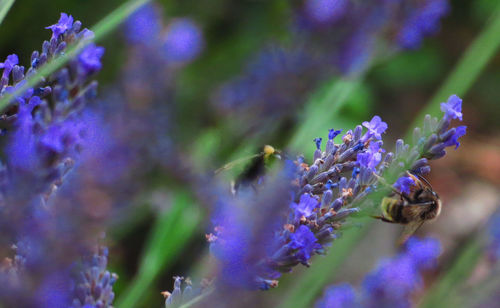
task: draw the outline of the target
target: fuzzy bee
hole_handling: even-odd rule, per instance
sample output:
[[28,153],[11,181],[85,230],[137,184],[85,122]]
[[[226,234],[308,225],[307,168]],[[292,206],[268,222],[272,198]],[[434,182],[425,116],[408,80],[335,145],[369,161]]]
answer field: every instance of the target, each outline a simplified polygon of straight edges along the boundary
[[389,197],[384,197],[381,203],[382,216],[373,216],[385,222],[402,224],[406,226],[398,243],[404,243],[424,222],[435,219],[440,213],[442,204],[436,192],[434,192],[429,182],[424,178],[420,176],[407,173],[414,181],[415,185],[412,186],[409,195],[395,191]]
[[232,184],[232,190],[235,194],[240,186],[249,186],[257,179],[265,173],[266,165],[270,164],[273,158],[281,159],[282,153],[270,145],[265,145],[259,153],[249,156],[241,158],[237,160],[231,162],[216,170],[215,175],[223,171],[228,170],[239,164],[249,162],[241,174],[239,174],[235,181]]

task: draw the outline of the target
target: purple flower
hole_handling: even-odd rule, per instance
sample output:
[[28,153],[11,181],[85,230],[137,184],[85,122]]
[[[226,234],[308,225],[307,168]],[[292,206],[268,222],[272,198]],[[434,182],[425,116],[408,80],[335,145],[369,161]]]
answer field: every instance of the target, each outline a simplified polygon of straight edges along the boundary
[[71,300],[71,286],[72,282],[68,274],[69,273],[53,273],[43,281],[41,287],[37,291],[37,295],[38,303],[37,307],[45,308],[56,307],[67,307]]
[[94,254],[86,256],[81,264],[82,270],[77,277],[78,279],[74,288],[74,297],[72,306],[69,308],[78,308],[84,305],[93,305],[90,307],[111,307],[114,300],[113,286],[119,277],[115,274],[111,273],[107,270],[108,256],[108,249],[103,246],[99,246]]
[[452,119],[458,119],[462,122],[462,99],[461,99],[456,95],[451,95],[446,103],[441,103],[441,111],[445,112],[445,118]]
[[458,139],[466,134],[466,126],[457,126],[454,132],[444,143],[445,146],[451,146],[455,145],[455,149],[457,149],[459,147],[460,143],[458,140]]
[[3,69],[3,72],[2,77],[4,78],[8,78],[8,76],[12,70],[14,66],[18,64],[19,62],[18,57],[16,54],[12,54],[8,56],[7,57],[5,61],[6,62],[0,63],[0,69]]
[[351,286],[347,284],[331,287],[327,289],[324,296],[317,304],[316,308],[331,307],[342,307],[346,308],[363,307],[387,307],[406,308],[411,307],[411,299],[416,290],[422,287],[423,280],[421,276],[421,271],[429,268],[435,264],[441,250],[440,244],[437,240],[429,238],[421,240],[414,238],[410,238],[406,246],[406,250],[394,257],[381,260],[375,269],[366,275],[361,286],[360,292],[356,292]]
[[441,254],[442,250],[441,244],[437,239],[431,238],[426,238],[421,240],[415,237],[410,237],[406,243],[406,249],[407,253],[413,261],[416,266],[420,269],[428,269],[433,268],[436,264],[437,257]]
[[125,26],[125,33],[126,37],[130,42],[135,44],[139,43],[143,44],[148,45],[155,43],[160,33],[161,29],[161,17],[159,13],[157,8],[153,5],[149,4],[145,4],[140,8],[133,13],[127,20]]
[[439,20],[449,11],[449,5],[447,0],[427,0],[419,7],[414,9],[413,12],[406,21],[397,35],[397,40],[399,45],[404,48],[414,49],[419,47],[425,35],[433,34],[435,32],[439,29]]
[[374,45],[376,41],[375,36],[364,29],[362,29],[357,33],[353,33],[342,46],[337,60],[339,67],[344,74],[352,74],[361,72],[367,67],[373,55]]
[[329,140],[332,140],[338,135],[342,132],[342,129],[338,130],[336,130],[332,128],[332,129],[329,130],[329,132],[328,136]]
[[393,186],[402,193],[407,194],[411,193],[410,192],[410,187],[414,185],[415,185],[415,183],[413,179],[411,177],[407,176],[403,176],[398,179]]
[[319,204],[318,200],[309,194],[303,194],[300,199],[299,203],[292,202],[291,207],[291,208],[294,214],[294,219],[297,223],[298,222],[303,218],[301,217],[307,218],[313,214],[315,209],[319,208]]
[[370,169],[375,170],[376,166],[381,162],[382,158],[382,153],[385,152],[381,147],[380,143],[378,142],[371,142],[369,147],[368,150],[362,153],[358,153],[357,156],[357,160],[360,166],[362,166]]
[[93,42],[85,48],[79,56],[79,63],[81,67],[84,74],[89,75],[95,72],[100,70],[102,67],[101,58],[104,53],[104,47],[96,46]]
[[383,122],[379,116],[374,116],[370,122],[365,121],[361,124],[368,129],[368,131],[367,135],[375,137],[377,139],[382,139],[381,134],[385,132],[388,127],[387,123]]
[[313,141],[315,142],[316,146],[317,149],[319,150],[321,148],[322,138],[315,138]]
[[422,285],[422,279],[411,258],[403,254],[392,259],[387,259],[380,262],[376,269],[366,276],[362,284],[364,294],[370,306],[377,307],[408,307],[411,293]]
[[295,232],[290,235],[290,248],[299,250],[295,254],[303,265],[307,265],[307,261],[308,261],[315,250],[321,249],[321,245],[317,241],[317,239],[308,227],[302,224]]
[[198,26],[191,20],[186,18],[181,19],[176,19],[171,22],[167,28],[165,33],[163,46],[164,50],[164,55],[167,60],[176,63],[188,62],[194,60],[200,53],[203,47],[203,38],[202,33]]
[[46,27],[46,29],[50,29],[53,33],[52,38],[57,38],[73,26],[73,17],[70,15],[65,14],[67,13],[61,13],[60,19],[59,20],[56,24]]
[[305,11],[308,17],[315,22],[320,23],[330,23],[335,21],[342,17],[346,13],[348,6],[349,2],[346,0],[307,0],[305,4]]
[[345,308],[356,307],[356,296],[354,288],[350,284],[345,283],[341,284],[328,287],[325,292],[324,297],[316,303],[316,308]]

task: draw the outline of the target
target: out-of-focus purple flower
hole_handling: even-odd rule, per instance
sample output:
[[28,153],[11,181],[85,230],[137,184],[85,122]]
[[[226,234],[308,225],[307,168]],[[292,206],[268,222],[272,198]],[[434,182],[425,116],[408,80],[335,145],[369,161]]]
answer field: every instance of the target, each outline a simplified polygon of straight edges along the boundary
[[352,36],[346,39],[346,40],[339,50],[336,62],[342,73],[347,74],[357,74],[363,71],[368,65],[374,54],[373,52],[375,43],[375,37],[366,30],[362,29],[357,33],[352,34]]
[[410,307],[409,299],[412,292],[422,286],[422,280],[417,269],[412,261],[409,257],[403,255],[392,259],[385,260],[379,263],[376,269],[367,275],[363,282],[363,292],[366,297],[367,307]]
[[420,46],[424,36],[433,34],[439,30],[440,25],[439,23],[441,18],[447,14],[449,10],[449,5],[447,0],[426,0],[418,4],[418,7],[413,9],[409,17],[403,25],[397,36],[397,40],[399,45],[404,48],[414,49]]
[[345,283],[342,284],[331,286],[326,289],[324,297],[319,300],[316,304],[315,308],[346,308],[355,307],[356,303],[356,296],[354,288],[349,284]]
[[243,131],[248,131],[255,128],[255,123],[260,123],[259,129],[274,125],[277,120],[281,121],[292,116],[294,108],[303,103],[314,86],[324,75],[324,71],[321,67],[322,63],[317,61],[315,56],[301,48],[290,49],[273,46],[260,51],[248,64],[241,75],[221,85],[214,94],[212,100],[218,111],[223,114],[231,114],[232,118],[236,116],[238,123],[237,128]]
[[[202,282],[199,286],[193,287],[191,280],[188,278],[184,279],[184,277],[174,276],[174,287],[172,292],[165,291],[160,293],[165,297],[165,308],[174,307],[178,307],[183,304],[185,304],[194,298],[201,295],[210,287],[210,283],[206,282]],[[182,288],[183,283],[184,287]]]
[[65,14],[67,13],[61,13],[59,21],[55,24],[47,27],[45,28],[52,30],[52,38],[57,38],[73,26],[73,17],[70,15]]
[[180,63],[192,61],[194,59],[199,55],[203,48],[203,36],[199,27],[191,20],[187,18],[179,18],[171,21],[167,28],[163,38],[163,48],[165,59],[174,63]]
[[305,3],[305,11],[308,17],[315,22],[322,24],[323,23],[329,23],[333,22],[337,20],[344,15],[347,11],[349,3],[348,0],[307,0]]
[[423,282],[420,272],[429,268],[434,265],[441,251],[441,247],[438,241],[431,238],[427,238],[420,240],[416,238],[410,238],[411,242],[406,246],[406,250],[393,258],[384,260],[380,262],[376,269],[367,275],[363,283],[363,289],[364,301],[367,307],[410,307],[410,301],[412,293],[422,287]]
[[104,47],[96,46],[93,42],[85,48],[79,56],[79,63],[81,66],[84,74],[89,75],[95,72],[100,70],[102,67],[101,58],[104,54]]
[[489,219],[487,231],[488,244],[487,248],[489,255],[494,262],[498,262],[500,259],[500,211],[498,211]]
[[407,253],[414,263],[417,266],[422,269],[431,269],[436,266],[436,261],[438,257],[442,252],[442,248],[440,243],[437,239],[431,238],[427,238],[421,240],[415,237],[410,237],[405,244],[406,246],[405,248]]
[[151,4],[145,4],[131,15],[127,20],[125,24],[125,36],[132,44],[138,44],[151,45],[155,43],[159,36],[162,28],[161,21],[161,15],[158,11],[161,9]]
[[280,274],[277,270],[278,265],[273,262],[261,262],[261,260],[270,260],[279,248],[282,240],[276,233],[280,231],[286,218],[287,200],[281,197],[287,194],[288,182],[286,173],[281,173],[270,179],[266,180],[267,185],[263,186],[259,194],[251,189],[241,189],[236,196],[227,196],[219,192],[215,201],[215,212],[213,216],[213,223],[215,227],[215,234],[211,234],[208,238],[211,243],[210,249],[220,263],[220,272],[218,283],[236,288],[251,289],[267,289],[274,285],[273,279],[279,278]]
[[406,194],[407,196],[410,192],[410,189],[415,183],[413,179],[411,177],[407,176],[405,176],[398,178],[398,180],[394,183],[394,187],[402,193]]
[[379,116],[374,116],[370,122],[365,121],[361,124],[368,129],[368,133],[366,134],[372,135],[377,139],[382,139],[381,134],[383,134],[386,130],[388,126],[387,123],[383,122]]
[[54,273],[49,276],[45,278],[40,287],[37,291],[38,307],[48,308],[53,307],[66,307],[71,301],[71,286],[72,282],[69,273],[61,272],[63,273]]
[[[87,249],[86,242],[95,232],[91,223],[85,225],[85,231],[80,229],[85,218],[80,209],[71,208],[70,204],[61,201],[59,192],[68,173],[79,157],[82,128],[81,112],[87,102],[95,97],[97,84],[78,72],[80,56],[68,60],[68,64],[40,82],[36,88],[32,88],[15,98],[0,119],[3,130],[2,139],[3,151],[7,156],[1,167],[0,178],[0,232],[2,242],[15,244],[15,255],[8,274],[16,273],[16,279],[5,277],[6,272],[0,271],[0,281],[10,280],[9,292],[0,294],[2,303],[18,303],[24,307],[67,307],[72,303],[67,291],[71,291],[72,283],[69,274],[70,265]],[[53,32],[52,39],[44,42],[40,51],[33,52],[30,67],[25,74],[24,67],[17,65],[17,58],[13,56],[3,63],[4,73],[0,82],[0,98],[6,93],[11,93],[26,83],[25,77],[36,73],[39,68],[64,53],[68,45],[88,39],[92,33],[85,29],[81,30],[81,23],[63,12],[58,23],[49,27]],[[87,54],[86,60],[93,58]]]
[[[375,269],[366,275],[361,286],[360,290],[357,294],[350,285],[333,286],[327,289],[323,298],[317,303],[317,307],[336,307],[335,303],[342,304],[337,307],[349,308],[362,307],[389,307],[404,308],[411,307],[411,300],[413,293],[421,288],[423,283],[421,272],[429,269],[436,264],[437,259],[441,251],[440,243],[436,240],[431,238],[426,238],[421,240],[414,238],[410,238],[405,251],[401,252],[395,257],[381,260]],[[327,304],[332,302],[332,306]]]
[[89,306],[94,307],[111,307],[114,299],[114,293],[112,288],[118,277],[115,273],[111,273],[107,270],[108,254],[108,248],[101,246],[99,246],[96,253],[90,256],[87,256],[82,263],[82,270],[78,277],[74,291],[74,298],[70,308],[81,308]]
[[445,113],[445,117],[452,119],[458,119],[462,122],[462,99],[460,98],[456,95],[451,95],[446,103],[441,103],[441,111]]

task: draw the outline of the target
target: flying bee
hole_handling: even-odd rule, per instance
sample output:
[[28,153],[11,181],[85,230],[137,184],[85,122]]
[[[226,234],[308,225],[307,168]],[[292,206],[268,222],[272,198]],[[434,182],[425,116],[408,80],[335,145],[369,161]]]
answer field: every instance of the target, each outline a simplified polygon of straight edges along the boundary
[[265,145],[259,153],[249,156],[241,158],[226,164],[220,168],[215,171],[215,175],[223,171],[228,170],[234,167],[239,164],[245,163],[249,161],[244,171],[240,174],[238,176],[232,185],[232,190],[234,194],[242,184],[244,187],[249,185],[265,173],[266,165],[270,164],[273,158],[281,159],[282,153],[270,145]]
[[384,197],[381,203],[382,216],[373,216],[385,222],[403,224],[405,227],[399,243],[403,244],[424,222],[435,219],[440,213],[442,204],[436,192],[434,192],[429,182],[424,178],[420,176],[407,173],[416,183],[412,186],[409,195],[395,191],[388,197]]

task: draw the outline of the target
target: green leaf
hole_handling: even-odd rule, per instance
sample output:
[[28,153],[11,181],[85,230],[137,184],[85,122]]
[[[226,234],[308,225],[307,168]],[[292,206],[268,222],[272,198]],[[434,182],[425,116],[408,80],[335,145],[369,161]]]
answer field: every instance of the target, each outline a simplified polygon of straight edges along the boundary
[[[35,86],[45,78],[64,66],[68,61],[78,55],[92,40],[87,40],[84,42],[78,42],[75,44],[67,45],[66,54],[56,57],[39,69],[36,74],[34,74],[28,77],[25,84],[12,93],[4,95],[0,100],[0,110],[2,110],[8,105],[12,98],[20,95],[28,89]],[[150,1],[151,0],[129,0],[113,11],[92,28],[92,30],[95,34],[94,41],[98,41],[107,35],[118,26],[139,7]]]
[[0,26],[8,12],[13,4],[14,4],[15,0],[0,0]]
[[153,283],[158,274],[175,260],[176,257],[182,252],[184,247],[195,232],[201,221],[201,212],[188,192],[184,191],[176,191],[174,196],[172,207],[169,211],[165,211],[156,221],[150,234],[142,256],[138,274],[131,283],[128,289],[124,291],[122,296],[117,299],[116,307],[121,308],[137,307],[148,291],[150,291]]

